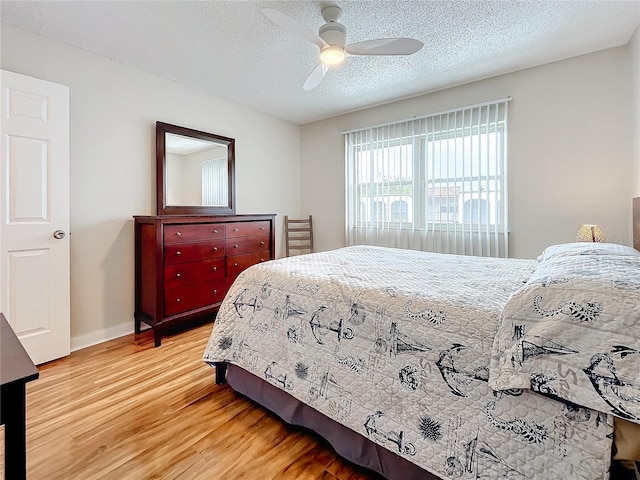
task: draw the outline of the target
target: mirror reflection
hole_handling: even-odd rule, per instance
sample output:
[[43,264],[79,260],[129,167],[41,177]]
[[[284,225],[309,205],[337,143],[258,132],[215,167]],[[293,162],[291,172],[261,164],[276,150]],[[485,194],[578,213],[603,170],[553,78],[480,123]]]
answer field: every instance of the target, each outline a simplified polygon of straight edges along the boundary
[[224,207],[228,206],[228,173],[227,162],[228,156],[227,145],[205,140],[165,132],[166,172],[166,206],[201,206]]

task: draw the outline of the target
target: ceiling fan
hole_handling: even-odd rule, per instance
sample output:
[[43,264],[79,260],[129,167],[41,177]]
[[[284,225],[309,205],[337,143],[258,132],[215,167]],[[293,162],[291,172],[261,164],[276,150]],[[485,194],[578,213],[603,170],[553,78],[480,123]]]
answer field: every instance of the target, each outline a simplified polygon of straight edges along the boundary
[[277,10],[268,8],[262,9],[265,16],[278,25],[315,44],[320,48],[320,60],[303,85],[304,90],[311,90],[320,84],[330,67],[334,67],[341,64],[348,55],[410,55],[420,50],[424,44],[418,40],[407,38],[384,38],[364,41],[350,44],[346,44],[346,27],[337,21],[342,15],[342,9],[337,6],[329,6],[322,9],[321,13],[326,23],[319,28],[318,34],[293,18]]

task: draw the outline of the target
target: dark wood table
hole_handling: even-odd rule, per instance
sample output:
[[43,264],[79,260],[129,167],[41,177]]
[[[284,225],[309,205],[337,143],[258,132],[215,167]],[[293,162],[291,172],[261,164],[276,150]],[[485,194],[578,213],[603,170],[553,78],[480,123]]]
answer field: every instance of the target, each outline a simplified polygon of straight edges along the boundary
[[26,383],[39,378],[39,372],[20,342],[3,314],[0,312],[0,423],[5,425],[4,451],[5,469],[5,480],[26,479],[26,420],[25,416],[26,408]]

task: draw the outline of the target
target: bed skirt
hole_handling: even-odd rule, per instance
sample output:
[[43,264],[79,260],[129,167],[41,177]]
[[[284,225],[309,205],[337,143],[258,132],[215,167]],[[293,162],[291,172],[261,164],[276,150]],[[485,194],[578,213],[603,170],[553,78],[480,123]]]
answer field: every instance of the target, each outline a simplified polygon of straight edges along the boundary
[[289,394],[235,365],[228,364],[226,379],[228,384],[236,391],[256,402],[276,414],[289,424],[302,426],[315,432],[328,441],[339,455],[356,464],[379,473],[390,480],[439,480],[439,478],[423,469],[388,450],[372,442],[363,436],[323,415],[310,407],[300,402]]

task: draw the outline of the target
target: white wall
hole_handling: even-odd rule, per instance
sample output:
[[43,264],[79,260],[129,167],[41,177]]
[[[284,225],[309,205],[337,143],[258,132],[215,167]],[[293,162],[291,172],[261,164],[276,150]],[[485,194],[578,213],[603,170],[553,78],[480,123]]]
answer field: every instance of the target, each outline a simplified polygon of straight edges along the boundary
[[299,127],[224,100],[197,92],[184,86],[147,74],[99,56],[2,24],[1,68],[69,86],[70,98],[71,331],[73,348],[133,331],[134,287],[133,230],[132,215],[155,215],[155,121],[161,121],[236,138],[236,167],[237,213],[278,213],[278,250],[282,251],[281,219],[285,214],[296,215],[299,211]]
[[184,201],[188,193],[183,192],[183,186],[186,182],[184,180],[184,155],[175,153],[165,152],[165,174],[166,196],[165,203],[168,205],[190,205]]
[[640,28],[639,26],[628,45],[631,60],[632,76],[632,87],[631,102],[634,117],[633,122],[634,151],[635,167],[633,176],[635,183],[633,197],[640,197]]
[[344,176],[342,131],[389,122],[511,96],[509,111],[509,165],[510,257],[534,258],[548,244],[572,241],[580,223],[596,223],[601,225],[608,241],[631,245],[631,198],[635,185],[632,176],[634,165],[633,144],[638,132],[632,127],[630,48],[621,47],[485,80],[304,125],[301,130],[301,210],[314,216],[315,241],[318,251],[344,246]]

